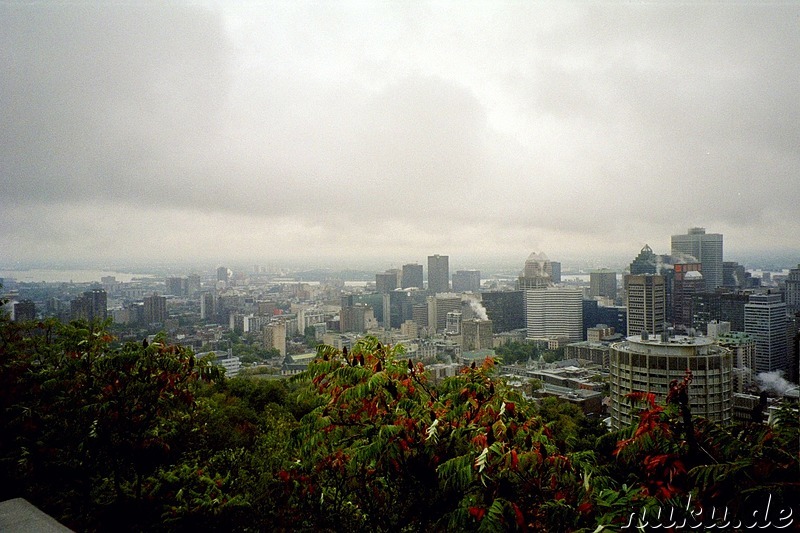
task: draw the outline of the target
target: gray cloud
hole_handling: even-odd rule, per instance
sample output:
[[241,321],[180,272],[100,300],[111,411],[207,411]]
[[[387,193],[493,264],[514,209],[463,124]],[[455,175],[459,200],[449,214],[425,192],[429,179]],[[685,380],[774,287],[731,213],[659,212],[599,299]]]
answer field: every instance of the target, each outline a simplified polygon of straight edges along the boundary
[[306,3],[225,4],[33,4],[0,5],[0,205],[4,230],[0,246],[7,261],[95,256],[137,259],[211,255],[255,260],[288,257],[386,257],[415,260],[434,252],[468,256],[526,257],[533,248],[554,257],[599,254],[633,256],[645,241],[664,251],[671,235],[695,224],[726,234],[726,252],[774,248],[798,252],[795,198],[800,189],[799,89],[800,9],[797,5],[545,4],[474,4],[468,11],[457,5],[421,3],[365,6]]

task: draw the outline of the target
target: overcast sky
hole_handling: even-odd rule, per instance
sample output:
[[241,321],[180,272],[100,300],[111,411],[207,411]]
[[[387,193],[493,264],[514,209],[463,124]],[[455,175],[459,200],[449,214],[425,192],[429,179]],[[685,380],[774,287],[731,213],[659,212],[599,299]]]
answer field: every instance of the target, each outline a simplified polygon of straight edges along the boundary
[[658,253],[669,253],[670,236],[697,225],[724,235],[726,259],[761,250],[800,254],[800,3],[420,2],[80,2],[4,2],[0,11],[0,264],[41,260],[175,261],[222,260],[260,263],[287,259],[419,261],[436,252],[458,258],[518,259],[520,266],[532,251],[544,251],[551,259],[617,256],[632,259],[646,242]]

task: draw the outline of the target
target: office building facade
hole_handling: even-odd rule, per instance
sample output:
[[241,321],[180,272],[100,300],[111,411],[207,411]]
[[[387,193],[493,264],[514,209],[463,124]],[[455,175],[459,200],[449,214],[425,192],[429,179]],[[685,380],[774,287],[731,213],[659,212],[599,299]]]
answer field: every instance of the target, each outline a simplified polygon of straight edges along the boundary
[[787,312],[790,314],[794,314],[800,312],[800,263],[797,268],[790,269],[789,273],[785,282],[786,290],[786,298]]
[[495,332],[506,332],[526,327],[525,318],[525,309],[524,292],[520,290],[516,291],[507,291],[485,292],[481,294],[481,302],[486,310],[488,318],[493,321],[493,328]]
[[749,334],[755,339],[756,347],[755,367],[756,373],[780,371],[788,376],[791,369],[788,353],[787,326],[786,304],[782,301],[780,294],[750,294],[748,302],[745,306],[745,326],[744,331]]
[[694,320],[693,299],[695,295],[705,292],[705,282],[701,270],[703,266],[699,263],[675,263],[673,270],[672,290],[671,301],[672,311],[671,316],[673,324],[687,330],[694,326]]
[[449,273],[449,256],[436,255],[428,256],[428,291],[433,294],[442,293],[450,292]]
[[754,369],[756,353],[756,346],[755,339],[749,334],[742,332],[726,332],[717,336],[716,341],[719,345],[731,351],[733,358],[733,379],[732,390],[736,393],[743,393],[748,392],[753,384],[755,373]]
[[452,290],[457,293],[466,292],[471,292],[476,293],[480,291],[480,271],[476,270],[457,270],[452,277]]
[[491,320],[482,320],[474,319],[472,320],[464,320],[461,325],[462,343],[462,349],[465,351],[488,350],[493,349],[493,328]]
[[664,276],[651,274],[626,276],[627,296],[627,330],[629,335],[645,332],[652,334],[659,334],[664,331],[664,324],[666,317],[666,293]]
[[518,279],[517,285],[517,289],[521,290],[545,288],[553,284],[552,277],[552,264],[549,259],[543,252],[539,253],[534,252],[529,255],[525,262],[522,274]]
[[581,289],[557,287],[550,287],[541,289],[529,289],[525,291],[526,311],[526,335],[527,339],[544,340],[566,338],[573,342],[581,341],[583,337],[583,297]]
[[428,327],[433,329],[436,332],[441,332],[445,330],[447,323],[447,314],[452,311],[461,312],[462,308],[461,297],[453,293],[439,293],[434,296],[427,297],[428,311]]
[[376,273],[376,292],[382,294],[386,294],[398,288],[398,277],[396,271],[390,270],[383,273]]
[[673,256],[691,256],[702,264],[702,271],[707,290],[711,291],[723,285],[723,234],[707,234],[704,228],[695,227],[688,230],[687,234],[681,235],[673,235],[671,239],[671,252]]
[[607,269],[601,269],[599,270],[594,270],[590,272],[590,289],[589,293],[590,297],[605,297],[614,300],[617,296],[617,273]]
[[423,289],[424,285],[423,266],[420,264],[413,263],[415,264],[406,264],[402,266],[402,271],[401,288],[405,289],[410,288],[416,288]]

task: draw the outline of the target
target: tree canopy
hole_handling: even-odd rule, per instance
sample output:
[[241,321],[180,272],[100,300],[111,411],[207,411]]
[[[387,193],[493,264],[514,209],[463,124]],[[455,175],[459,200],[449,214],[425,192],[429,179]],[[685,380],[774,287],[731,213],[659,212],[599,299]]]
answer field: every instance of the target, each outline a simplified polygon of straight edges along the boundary
[[797,481],[800,428],[796,411],[784,407],[776,425],[719,426],[691,415],[688,409],[691,379],[676,383],[666,405],[658,406],[648,394],[637,395],[643,409],[637,425],[609,434],[598,420],[585,416],[574,407],[548,398],[537,405],[499,380],[493,358],[465,368],[458,375],[434,383],[421,363],[410,360],[399,346],[387,346],[368,336],[347,351],[321,345],[307,371],[290,380],[243,377],[228,379],[210,361],[198,360],[191,351],[158,338],[154,342],[116,343],[105,324],[15,323],[0,319],[0,397],[4,418],[0,452],[3,498],[23,496],[75,530],[279,530],[432,531],[473,530],[586,531],[616,530],[629,523],[634,527],[666,505],[691,519],[698,509],[726,509],[743,520],[752,519],[769,496],[774,509],[786,509],[800,501]]

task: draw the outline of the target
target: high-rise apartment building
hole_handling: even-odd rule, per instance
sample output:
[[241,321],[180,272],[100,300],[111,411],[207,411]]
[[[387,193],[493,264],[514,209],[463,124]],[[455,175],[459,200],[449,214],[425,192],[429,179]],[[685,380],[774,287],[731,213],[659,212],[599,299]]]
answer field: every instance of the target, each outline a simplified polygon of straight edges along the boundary
[[406,264],[402,266],[402,271],[401,288],[405,289],[408,288],[418,288],[423,289],[424,287],[423,266],[419,264],[414,263],[412,264]]
[[144,323],[149,324],[158,323],[162,324],[167,320],[168,314],[167,316],[166,298],[153,293],[153,296],[145,297],[143,301],[144,303]]
[[664,335],[634,335],[621,342],[610,345],[610,378],[611,424],[614,429],[626,427],[635,421],[639,409],[628,396],[631,392],[651,392],[655,394],[657,403],[664,405],[671,380],[682,380],[687,369],[691,370],[693,379],[689,391],[690,406],[693,415],[701,416],[720,423],[728,422],[732,415],[733,358],[730,351],[716,344],[708,337],[668,337]]
[[71,315],[73,319],[83,319],[91,322],[97,320],[105,320],[107,317],[107,294],[105,290],[101,289],[94,289],[83,292],[83,295],[70,302],[71,310]]
[[214,294],[210,292],[205,292],[200,294],[200,316],[202,320],[211,320],[215,318],[215,304],[216,298]]
[[693,257],[702,264],[702,271],[706,284],[707,290],[711,291],[723,285],[723,234],[707,234],[704,228],[690,228],[686,235],[673,235],[671,239],[671,252],[673,256],[687,255]]
[[617,295],[617,272],[606,269],[599,269],[590,272],[590,297],[605,297],[614,300]]
[[461,311],[450,311],[447,313],[446,322],[445,333],[448,335],[461,335],[461,324],[463,315]]
[[755,369],[757,373],[776,371],[781,371],[788,374],[791,370],[788,353],[786,304],[782,302],[780,294],[751,294],[748,302],[745,306],[745,332],[751,335],[755,340],[756,346]]
[[480,291],[480,271],[476,270],[457,270],[452,277],[452,288],[453,292],[461,293],[462,292],[471,292],[476,293]]
[[449,276],[449,256],[436,255],[428,256],[428,291],[434,294],[448,292],[450,291]]
[[571,341],[576,342],[581,341],[583,337],[583,297],[581,289],[554,287],[549,287],[541,289],[529,289],[525,291],[526,311],[527,338],[532,339],[546,340],[562,338],[567,338]]
[[627,318],[627,328],[628,334],[640,334],[645,331],[651,334],[659,334],[664,331],[666,300],[665,282],[663,276],[652,274],[626,276],[627,296],[627,305],[628,309]]
[[217,281],[220,282],[227,282],[229,278],[229,273],[228,268],[224,266],[221,266],[217,268],[216,273]]
[[281,320],[276,320],[263,327],[263,336],[264,348],[268,350],[273,348],[278,350],[281,356],[286,356],[287,324]]
[[349,307],[342,308],[340,312],[340,332],[352,332],[363,333],[367,328],[375,323],[374,313],[372,307],[364,303],[356,303]]

